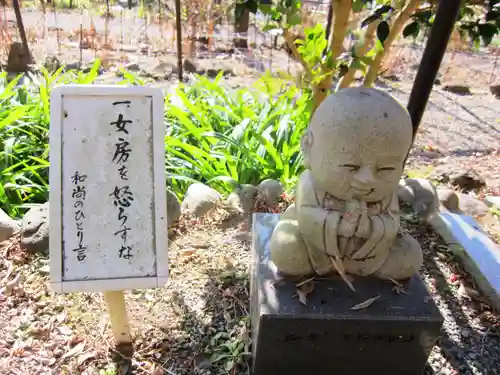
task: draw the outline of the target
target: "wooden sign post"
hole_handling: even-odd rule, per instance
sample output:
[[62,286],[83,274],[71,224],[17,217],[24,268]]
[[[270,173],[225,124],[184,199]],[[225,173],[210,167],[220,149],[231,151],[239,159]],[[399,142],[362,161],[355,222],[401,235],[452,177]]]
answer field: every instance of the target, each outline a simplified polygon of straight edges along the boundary
[[130,331],[123,290],[164,286],[168,278],[166,196],[164,157],[164,101],[162,91],[157,88],[89,85],[59,86],[53,90],[51,97],[50,162],[50,280],[52,289],[58,293],[81,292],[103,292],[108,306],[116,345],[131,343]]

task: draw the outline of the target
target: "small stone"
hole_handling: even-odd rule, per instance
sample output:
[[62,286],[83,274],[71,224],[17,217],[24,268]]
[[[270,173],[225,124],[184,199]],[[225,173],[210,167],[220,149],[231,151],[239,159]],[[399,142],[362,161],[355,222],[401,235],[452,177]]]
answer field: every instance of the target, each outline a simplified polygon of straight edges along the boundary
[[471,91],[469,86],[461,84],[449,84],[443,86],[443,90],[454,93],[454,94],[463,95],[472,95]]
[[283,186],[280,181],[275,180],[271,179],[267,179],[263,181],[258,185],[259,194],[261,198],[266,204],[271,205],[276,203],[282,194],[283,194],[284,190]]
[[445,208],[451,212],[458,212],[459,210],[459,199],[457,193],[452,189],[444,187],[442,187],[437,189],[438,197],[440,202]]
[[190,73],[197,73],[198,71],[198,70],[195,64],[189,59],[185,59],[183,63],[183,66],[184,70]]
[[222,199],[219,193],[213,189],[202,183],[195,183],[190,185],[187,191],[186,191],[184,199],[181,206],[181,211],[184,213],[189,212],[198,217],[204,216],[208,212],[214,208],[215,208],[218,203]]
[[258,189],[254,186],[250,184],[242,184],[235,189],[229,196],[227,200],[232,206],[243,211],[245,213],[250,213],[253,209],[255,205],[256,198],[258,194]]
[[[412,205],[414,211],[420,216],[425,219],[429,219],[432,215],[436,214],[439,208],[439,201],[437,192],[435,187],[429,180],[421,178],[406,178],[403,183],[405,185],[400,185],[398,189],[398,197],[402,200]],[[404,191],[408,198],[406,200],[401,198]]]
[[2,242],[8,239],[12,236],[12,234],[18,230],[19,230],[19,226],[18,222],[17,222],[6,214],[1,208],[0,211],[0,242]]
[[464,169],[458,165],[442,165],[435,169],[430,178],[444,184],[450,183],[452,185],[466,192],[483,188],[486,186],[485,180],[476,172],[471,169]]
[[140,66],[136,63],[129,63],[124,66],[125,69],[129,71],[140,71]]
[[28,211],[22,220],[20,232],[21,236],[21,244],[28,252],[35,253],[41,252],[42,253],[47,253],[49,245],[49,201],[43,204],[33,208]]
[[460,209],[464,214],[476,217],[479,216],[479,217],[487,215],[489,212],[489,207],[485,203],[480,200],[469,194],[459,193],[458,195],[459,201],[459,205]]
[[166,78],[167,78],[172,75],[173,71],[173,66],[170,64],[166,62],[161,62],[155,66],[152,70],[152,74],[154,74],[158,76],[162,76]]
[[169,228],[172,224],[178,220],[181,214],[181,210],[179,201],[176,195],[169,189],[166,190],[167,206],[167,228]]
[[500,85],[494,85],[490,86],[490,91],[496,98],[500,98]]
[[71,63],[65,64],[64,70],[67,71],[75,70],[79,70],[83,65],[78,62],[73,62],[75,63]]

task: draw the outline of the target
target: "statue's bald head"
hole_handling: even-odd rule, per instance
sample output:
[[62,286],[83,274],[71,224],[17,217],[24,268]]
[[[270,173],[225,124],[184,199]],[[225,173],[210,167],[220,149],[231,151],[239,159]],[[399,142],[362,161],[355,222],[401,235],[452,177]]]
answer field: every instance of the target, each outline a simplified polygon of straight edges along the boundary
[[392,177],[399,173],[398,177],[393,179],[398,181],[402,170],[403,164],[412,142],[412,126],[411,119],[406,108],[390,95],[385,92],[376,89],[359,87],[343,89],[328,96],[318,108],[312,118],[307,131],[302,141],[302,145],[306,167],[312,171],[320,184],[327,186],[334,183],[332,171],[339,165],[350,165],[363,166],[370,165],[377,176],[378,167],[383,169],[389,165],[396,170],[390,176],[386,172],[379,175],[386,178],[388,186],[393,184]]

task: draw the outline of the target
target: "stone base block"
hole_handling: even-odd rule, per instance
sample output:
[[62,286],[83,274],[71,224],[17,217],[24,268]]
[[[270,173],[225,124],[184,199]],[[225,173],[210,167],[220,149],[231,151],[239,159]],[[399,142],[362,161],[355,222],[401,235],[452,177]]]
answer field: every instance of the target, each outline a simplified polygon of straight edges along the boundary
[[[307,296],[307,305],[302,304],[297,297],[295,284],[281,279],[269,257],[269,239],[280,216],[275,214],[256,214],[253,218],[253,257],[251,287],[251,307],[253,354],[253,371],[255,375],[302,375],[306,374],[323,375],[360,375],[373,374],[396,375],[421,375],[424,369],[429,355],[439,336],[443,318],[429,294],[421,278],[417,275],[403,285],[406,293],[397,293],[391,283],[373,278],[357,278],[353,281],[356,292],[351,291],[341,279],[315,280],[315,290]],[[370,306],[356,310],[351,308],[377,295],[381,296]]]

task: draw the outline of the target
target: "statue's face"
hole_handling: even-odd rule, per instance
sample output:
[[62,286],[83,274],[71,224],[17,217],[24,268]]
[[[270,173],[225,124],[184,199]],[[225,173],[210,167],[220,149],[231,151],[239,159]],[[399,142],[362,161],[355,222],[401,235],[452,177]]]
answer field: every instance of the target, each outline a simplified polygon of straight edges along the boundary
[[372,151],[362,147],[363,143],[342,152],[332,152],[332,149],[321,151],[319,147],[313,149],[311,157],[317,161],[311,162],[311,170],[316,182],[321,189],[339,199],[345,200],[354,199],[363,200],[369,202],[376,202],[391,195],[397,187],[402,173],[402,165],[405,155],[397,152],[386,150]]
[[411,144],[412,134],[411,121],[405,110],[386,96],[377,99],[378,93],[369,90],[368,100],[363,96],[349,105],[349,101],[342,98],[328,101],[321,115],[313,117],[309,131],[304,138],[302,145],[307,167],[311,172],[317,187],[339,199],[345,200],[356,199],[371,202],[376,202],[392,195],[397,188],[402,172],[404,160]]

